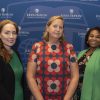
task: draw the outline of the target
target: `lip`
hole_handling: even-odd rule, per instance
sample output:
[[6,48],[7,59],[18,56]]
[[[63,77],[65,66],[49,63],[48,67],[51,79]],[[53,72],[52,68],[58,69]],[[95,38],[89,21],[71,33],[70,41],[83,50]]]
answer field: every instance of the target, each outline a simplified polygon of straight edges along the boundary
[[54,34],[59,35],[60,35],[60,32],[58,32]]
[[8,40],[8,42],[12,43],[16,40]]
[[90,42],[89,44],[94,45],[98,44],[95,42]]
[[95,42],[89,42],[92,43],[97,43]]
[[96,46],[100,43],[96,42],[89,42],[89,45],[94,46]]
[[92,41],[88,41],[91,43],[97,43],[99,41],[94,40]]

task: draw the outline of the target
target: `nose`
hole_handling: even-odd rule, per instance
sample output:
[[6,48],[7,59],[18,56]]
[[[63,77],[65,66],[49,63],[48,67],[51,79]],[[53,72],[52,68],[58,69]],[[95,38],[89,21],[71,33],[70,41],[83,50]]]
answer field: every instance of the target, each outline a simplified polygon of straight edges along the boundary
[[96,40],[96,37],[91,38],[94,40]]
[[60,31],[60,27],[57,27],[57,31],[59,32]]
[[13,38],[13,33],[10,33],[9,36],[11,38]]

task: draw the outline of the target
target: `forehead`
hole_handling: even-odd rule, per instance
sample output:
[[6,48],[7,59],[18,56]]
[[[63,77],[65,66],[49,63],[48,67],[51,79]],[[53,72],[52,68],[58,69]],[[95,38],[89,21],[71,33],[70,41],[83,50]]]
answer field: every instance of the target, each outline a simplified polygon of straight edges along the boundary
[[90,32],[90,36],[92,34],[96,35],[100,35],[100,32],[97,30],[93,30]]
[[54,22],[53,20],[51,24],[62,24],[63,26],[63,20],[59,19],[55,19]]
[[14,25],[10,23],[9,23],[5,25],[4,25],[2,29],[3,30],[5,30],[16,29]]

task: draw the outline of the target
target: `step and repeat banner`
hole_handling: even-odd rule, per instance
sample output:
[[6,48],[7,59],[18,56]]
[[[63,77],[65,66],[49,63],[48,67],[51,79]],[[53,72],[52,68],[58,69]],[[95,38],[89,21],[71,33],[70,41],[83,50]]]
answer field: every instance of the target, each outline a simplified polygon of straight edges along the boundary
[[10,19],[14,21],[19,25],[20,31],[18,36],[18,40],[16,45],[21,56],[22,62],[23,60],[24,69],[26,70],[27,59],[33,43],[37,41],[40,41],[43,34],[44,29],[47,22],[50,17],[55,15],[59,15],[63,16],[65,22],[64,31],[65,39],[74,45],[74,47],[77,53],[84,49],[85,49],[84,38],[86,33],[89,28],[96,26],[100,26],[100,0],[0,0],[0,20],[6,19]]

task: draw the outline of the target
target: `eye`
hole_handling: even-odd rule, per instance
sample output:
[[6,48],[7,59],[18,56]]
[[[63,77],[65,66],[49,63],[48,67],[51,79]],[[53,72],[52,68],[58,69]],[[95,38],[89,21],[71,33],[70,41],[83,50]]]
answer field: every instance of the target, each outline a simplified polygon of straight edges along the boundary
[[16,31],[5,31],[4,34],[8,35],[12,34],[13,35],[17,35]]
[[54,28],[57,28],[57,25],[53,25]]
[[17,35],[16,31],[13,31],[12,34]]
[[8,34],[11,32],[8,31],[4,32],[4,33],[8,35]]
[[63,27],[61,26],[58,28],[63,29]]
[[94,35],[90,35],[89,37],[94,37]]
[[95,37],[99,39],[100,39],[100,36]]

